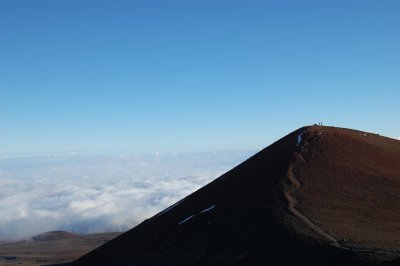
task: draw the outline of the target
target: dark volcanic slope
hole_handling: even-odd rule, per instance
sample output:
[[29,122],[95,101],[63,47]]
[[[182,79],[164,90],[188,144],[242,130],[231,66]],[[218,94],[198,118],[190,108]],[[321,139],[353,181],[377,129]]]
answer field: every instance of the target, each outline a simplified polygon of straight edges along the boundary
[[[369,229],[363,224],[361,215],[374,214],[374,234],[379,234],[381,226],[375,224],[382,219],[392,228],[388,232],[394,232],[399,226],[399,218],[389,219],[400,206],[397,199],[400,189],[396,185],[399,180],[398,161],[400,142],[376,136],[365,136],[349,130],[321,127],[305,127],[292,133],[278,141],[227,173],[189,196],[171,208],[145,221],[133,229],[77,260],[73,265],[363,265],[374,264],[375,252],[365,251],[356,253],[336,241],[345,238],[352,241],[358,229],[368,235]],[[375,147],[374,153],[386,153],[382,164],[374,165],[375,161],[364,162],[362,158],[356,159],[354,155],[360,153],[366,153],[368,144]],[[357,248],[376,248],[377,239],[370,235],[364,237],[366,245],[362,241]],[[382,239],[378,242],[394,249],[396,237]],[[391,206],[377,213],[368,209],[382,207],[382,199]],[[347,185],[353,186],[362,178],[364,182],[360,187],[359,193],[354,195],[355,188]],[[376,174],[364,177],[364,165],[371,168],[367,172]],[[348,144],[350,138],[355,138],[354,147]],[[350,165],[359,163],[360,159],[362,165],[347,169]],[[358,194],[368,194],[362,200],[358,200]],[[347,149],[347,153],[337,152],[337,149]],[[338,161],[330,166],[329,159]],[[387,185],[379,180],[389,180]],[[363,229],[353,228],[353,226],[365,227]],[[350,173],[342,177],[342,172]],[[358,209],[358,204],[364,204]],[[383,196],[387,192],[390,196]]]
[[355,245],[372,248],[391,249],[400,249],[400,141],[365,132],[327,127],[310,127],[303,133],[304,141],[293,168],[294,174],[303,185],[301,189],[297,190],[295,196],[300,202],[298,209],[323,229],[344,245],[351,246]]

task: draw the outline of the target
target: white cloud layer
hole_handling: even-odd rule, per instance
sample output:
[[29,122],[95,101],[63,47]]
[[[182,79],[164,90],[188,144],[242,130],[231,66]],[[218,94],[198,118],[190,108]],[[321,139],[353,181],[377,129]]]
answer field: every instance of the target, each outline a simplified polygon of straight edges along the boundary
[[131,228],[216,178],[251,155],[251,152],[234,152],[212,153],[169,155],[161,155],[157,152],[154,156],[107,155],[85,156],[74,155],[64,156],[0,159],[0,211],[0,239],[12,239],[23,238],[47,231],[56,230],[65,230],[80,233],[88,233],[110,231],[123,231]]

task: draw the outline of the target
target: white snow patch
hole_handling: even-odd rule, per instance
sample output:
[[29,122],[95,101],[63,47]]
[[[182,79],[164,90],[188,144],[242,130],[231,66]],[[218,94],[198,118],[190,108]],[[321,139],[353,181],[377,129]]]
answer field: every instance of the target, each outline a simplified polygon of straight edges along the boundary
[[179,204],[183,201],[183,199],[179,201],[167,208],[158,214],[153,217],[154,218],[159,216],[167,212],[178,205]]
[[182,224],[193,218],[195,215],[196,214],[194,214],[190,216],[178,223],[178,225]]
[[302,138],[302,134],[304,133],[300,133],[298,136],[297,141],[297,145],[295,146],[298,146],[301,142]]
[[213,209],[216,205],[212,205],[212,206],[201,211],[200,213],[204,213],[209,211]]

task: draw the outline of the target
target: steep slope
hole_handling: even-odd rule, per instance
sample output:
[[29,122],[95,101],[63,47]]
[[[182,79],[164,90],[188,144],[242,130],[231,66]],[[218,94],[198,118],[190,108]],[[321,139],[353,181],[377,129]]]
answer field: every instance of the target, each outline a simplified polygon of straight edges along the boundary
[[299,202],[298,209],[323,230],[339,241],[342,246],[370,249],[379,249],[383,252],[399,252],[400,246],[400,141],[365,132],[329,127],[310,127],[303,133],[304,139],[300,150],[295,157],[291,168],[294,175],[303,186],[294,193]]
[[[337,145],[347,145],[347,139],[338,144],[334,143],[326,149],[320,137],[335,140],[337,132],[353,132],[348,130],[322,127],[306,127],[297,130],[273,144],[238,166],[166,210],[145,221],[133,229],[77,260],[73,265],[261,265],[373,265],[379,257],[371,250],[356,253],[340,242],[343,236],[349,236],[355,223],[334,227],[343,219],[356,219],[361,212],[346,214],[354,211],[354,204],[359,204],[350,196],[354,189],[343,187],[348,185],[343,181],[326,182],[326,179],[335,179],[342,171],[340,163],[335,166],[333,174],[324,179],[318,179],[329,165],[319,166],[321,153],[330,158],[330,153],[335,155],[337,151],[330,151]],[[393,150],[390,159],[397,158],[399,143],[385,144],[390,140],[384,139],[378,148]],[[390,180],[399,180],[399,172],[395,166]],[[326,195],[328,191],[338,191],[349,198],[339,198],[335,193]],[[376,196],[387,191],[383,189],[372,193]],[[390,212],[399,205],[396,201],[391,209],[383,210]],[[340,181],[349,178],[358,178],[358,175],[353,177],[338,177]],[[399,223],[395,221],[391,230],[396,230]],[[376,203],[369,203],[362,208],[366,209]],[[393,242],[388,241],[387,246],[393,248]],[[384,166],[372,166],[377,171]],[[359,242],[358,249],[365,248]],[[339,208],[334,213],[330,208]],[[376,245],[365,245],[375,249]],[[393,191],[400,193],[396,186]],[[367,243],[373,243],[373,238]],[[376,181],[375,186],[381,185]]]

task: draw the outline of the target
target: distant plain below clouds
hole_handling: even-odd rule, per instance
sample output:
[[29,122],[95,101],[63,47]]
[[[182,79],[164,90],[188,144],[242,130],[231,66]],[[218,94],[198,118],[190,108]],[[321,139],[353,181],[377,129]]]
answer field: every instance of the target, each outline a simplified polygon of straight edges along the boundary
[[38,157],[6,158],[0,159],[0,208],[1,212],[0,221],[0,239],[13,239],[26,238],[39,233],[54,230],[65,230],[78,233],[89,233],[111,231],[124,231],[133,227],[142,221],[173,204],[179,200],[232,168],[256,152],[229,152],[163,155],[158,152],[154,156],[112,155],[71,155]]

